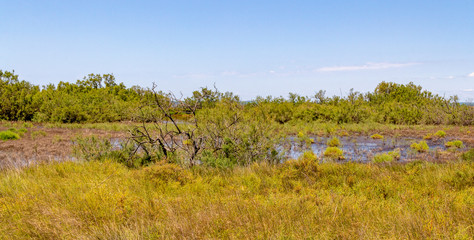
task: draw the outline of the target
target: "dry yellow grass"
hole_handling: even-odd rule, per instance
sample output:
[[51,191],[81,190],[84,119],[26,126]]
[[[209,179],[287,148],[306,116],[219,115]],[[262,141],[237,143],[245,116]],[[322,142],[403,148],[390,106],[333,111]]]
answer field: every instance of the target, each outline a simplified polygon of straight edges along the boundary
[[418,162],[407,164],[318,164],[305,160],[288,162],[279,166],[255,165],[224,171],[208,169],[182,169],[176,165],[163,164],[137,170],[132,170],[113,162],[60,163],[36,166],[21,170],[9,170],[0,173],[0,238],[7,239],[253,239],[304,239],[308,238],[325,239],[470,239],[474,234],[474,164],[470,162],[439,164]]

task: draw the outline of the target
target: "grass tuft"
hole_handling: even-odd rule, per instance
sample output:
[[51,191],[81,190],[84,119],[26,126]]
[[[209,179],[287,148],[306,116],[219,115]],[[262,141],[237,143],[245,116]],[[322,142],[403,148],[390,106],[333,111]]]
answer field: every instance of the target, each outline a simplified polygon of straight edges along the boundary
[[370,137],[373,139],[380,139],[380,140],[384,138],[382,135],[378,134],[374,134]]
[[427,152],[429,149],[429,147],[427,143],[425,142],[427,141],[421,141],[417,143],[415,142],[410,145],[410,148],[420,153]]
[[0,140],[6,141],[7,140],[15,140],[20,139],[20,135],[17,133],[10,130],[5,130],[7,131],[1,131],[0,134]]

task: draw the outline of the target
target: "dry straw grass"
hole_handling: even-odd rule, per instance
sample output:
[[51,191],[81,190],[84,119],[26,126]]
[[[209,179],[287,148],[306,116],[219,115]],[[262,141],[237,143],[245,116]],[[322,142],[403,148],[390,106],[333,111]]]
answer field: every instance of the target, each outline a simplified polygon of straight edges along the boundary
[[474,164],[466,161],[446,164],[438,164],[418,162],[407,164],[318,164],[310,160],[290,161],[279,166],[257,165],[236,168],[232,170],[192,169],[183,169],[175,165],[161,163],[144,169],[132,170],[113,162],[92,162],[81,163],[67,162],[39,165],[20,170],[11,170],[0,172],[0,238],[7,239],[253,239],[304,239],[308,238],[325,239],[470,239],[474,233]]

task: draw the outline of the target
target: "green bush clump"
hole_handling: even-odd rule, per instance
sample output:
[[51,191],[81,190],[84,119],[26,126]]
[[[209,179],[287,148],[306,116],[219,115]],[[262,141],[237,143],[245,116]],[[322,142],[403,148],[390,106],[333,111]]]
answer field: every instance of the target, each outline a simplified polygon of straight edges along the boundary
[[425,140],[431,140],[433,137],[433,133],[432,135],[431,133],[426,135],[422,138]]
[[399,160],[401,156],[400,148],[397,148],[392,151],[389,151],[388,154],[392,156],[395,160]]
[[25,128],[21,128],[17,129],[17,128],[12,127],[7,130],[8,131],[18,134],[20,137],[24,137],[23,136],[27,131],[27,129]]
[[7,140],[15,140],[20,139],[20,135],[19,134],[9,130],[5,130],[7,131],[1,131],[0,134],[0,140],[6,141]]
[[427,141],[421,141],[418,143],[415,142],[410,145],[410,149],[411,148],[416,151],[420,153],[425,152],[429,150],[429,147],[427,143],[425,142]]
[[337,147],[327,147],[323,154],[326,157],[333,159],[337,159],[341,160],[345,159],[344,155],[343,154],[343,150]]
[[437,131],[434,135],[439,138],[444,138],[446,136],[446,132],[442,130],[438,130],[440,131]]
[[462,141],[458,140],[453,140],[455,141],[450,141],[445,143],[445,147],[450,148],[463,148],[464,146]]
[[381,154],[376,154],[373,159],[373,162],[377,163],[388,162],[392,162],[394,159],[395,158],[391,155],[387,153],[379,153]]
[[298,131],[297,138],[298,142],[307,146],[309,146],[315,142],[313,138],[308,137],[304,132],[300,131],[299,133]]
[[234,157],[229,156],[229,157],[222,156],[218,156],[214,155],[211,151],[204,151],[201,156],[200,160],[204,166],[215,168],[223,169],[230,168],[234,167],[237,163],[237,162]]
[[373,162],[378,163],[387,162],[391,162],[395,160],[399,160],[400,158],[400,149],[398,148],[396,149],[387,153],[384,153],[376,154],[373,159]]
[[336,137],[331,138],[333,139],[328,140],[327,145],[327,146],[332,147],[339,147],[340,145],[340,140]]
[[474,160],[474,148],[470,148],[469,151],[465,152],[461,155],[461,159],[465,161],[473,162]]
[[306,151],[300,156],[299,156],[298,160],[311,161],[317,161],[318,159],[317,155],[312,151]]
[[378,134],[375,134],[370,137],[373,139],[383,139],[384,137],[382,135]]

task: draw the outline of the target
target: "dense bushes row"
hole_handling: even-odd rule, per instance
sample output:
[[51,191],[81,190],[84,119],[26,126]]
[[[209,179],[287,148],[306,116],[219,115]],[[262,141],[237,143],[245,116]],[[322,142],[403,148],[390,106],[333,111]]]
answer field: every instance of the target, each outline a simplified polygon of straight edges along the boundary
[[61,82],[56,86],[52,84],[40,88],[25,81],[19,81],[18,76],[11,72],[0,70],[0,119],[7,120],[16,120],[46,122],[62,122],[66,123],[79,122],[108,122],[126,120],[132,120],[135,114],[135,111],[141,104],[146,91],[138,87],[127,88],[122,84],[116,84],[114,76],[109,74],[100,75],[92,74],[85,76],[83,80],[79,80],[75,83]]
[[412,83],[406,85],[393,83],[382,82],[376,88],[374,92],[370,92],[365,94],[352,91],[344,98],[338,96],[330,97],[324,97],[324,91],[320,91],[312,97],[302,97],[295,94],[291,94],[289,99],[267,97],[267,98],[257,98],[251,105],[265,108],[268,115],[277,122],[282,123],[293,121],[301,121],[310,122],[314,121],[344,123],[376,122],[381,123],[404,124],[441,124],[472,125],[474,122],[474,107],[472,106],[459,104],[457,97],[453,97],[446,99],[427,91]]
[[[284,123],[292,121],[350,123],[371,122],[401,124],[445,124],[472,125],[474,121],[474,106],[460,105],[456,96],[446,99],[431,93],[412,83],[406,85],[393,83],[381,82],[373,92],[365,93],[351,91],[347,97],[326,97],[324,91],[319,91],[312,97],[305,97],[290,93],[288,99],[277,97],[258,98],[246,104],[241,113],[253,117],[257,113],[269,120],[279,123]],[[154,110],[147,106],[153,99],[151,90],[135,86],[128,89],[123,83],[117,84],[113,75],[109,74],[99,75],[93,73],[74,83],[60,82],[57,86],[50,84],[41,88],[25,81],[18,80],[18,76],[11,72],[0,70],[0,120],[17,120],[47,122],[108,122],[128,120],[137,120],[138,115],[142,116]],[[196,91],[187,101],[192,101],[197,97],[205,95],[205,101],[200,103],[199,110],[214,108],[217,102],[227,99],[225,95],[203,88],[200,92]],[[177,115],[187,116],[186,109],[177,109],[173,112]],[[159,92],[159,97],[170,99],[170,95]]]

